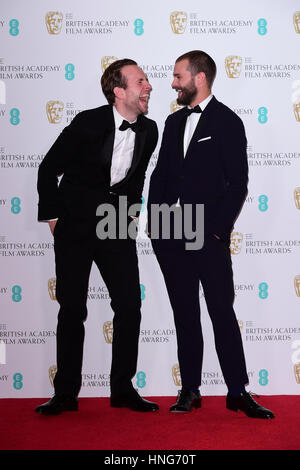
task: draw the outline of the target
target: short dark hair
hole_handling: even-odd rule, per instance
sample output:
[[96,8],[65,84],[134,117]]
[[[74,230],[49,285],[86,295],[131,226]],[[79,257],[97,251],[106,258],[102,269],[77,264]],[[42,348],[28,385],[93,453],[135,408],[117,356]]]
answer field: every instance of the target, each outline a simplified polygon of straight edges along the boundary
[[177,58],[176,63],[183,60],[188,60],[189,64],[188,69],[191,71],[192,77],[201,72],[205,73],[208,86],[211,88],[215,78],[217,70],[216,65],[214,61],[208,54],[203,51],[198,50],[194,50],[186,53]]
[[114,62],[107,67],[103,74],[101,78],[101,82],[102,90],[109,104],[113,104],[115,101],[114,87],[118,87],[126,89],[127,85],[126,77],[122,76],[122,67],[129,65],[138,65],[134,60],[124,58],[126,59],[121,59]]

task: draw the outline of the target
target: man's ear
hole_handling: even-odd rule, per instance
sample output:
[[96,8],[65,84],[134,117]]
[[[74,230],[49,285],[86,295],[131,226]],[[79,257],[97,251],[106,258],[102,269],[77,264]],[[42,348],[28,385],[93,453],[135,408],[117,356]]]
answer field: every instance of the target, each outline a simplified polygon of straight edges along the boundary
[[206,74],[203,72],[199,72],[199,73],[195,75],[195,79],[198,84],[203,86],[206,82]]
[[117,98],[123,100],[125,96],[125,89],[120,87],[114,87],[113,91],[116,97]]

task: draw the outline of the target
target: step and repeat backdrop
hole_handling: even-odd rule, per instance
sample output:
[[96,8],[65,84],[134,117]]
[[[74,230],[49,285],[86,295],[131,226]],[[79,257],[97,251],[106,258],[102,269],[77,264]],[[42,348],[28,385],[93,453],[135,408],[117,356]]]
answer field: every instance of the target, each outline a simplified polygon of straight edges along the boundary
[[[231,247],[236,295],[235,308],[245,348],[250,390],[263,394],[298,394],[300,390],[300,50],[300,2],[292,0],[257,0],[247,3],[236,0],[201,2],[194,0],[142,1],[56,0],[2,0],[0,10],[0,257],[1,261],[0,284],[0,397],[45,397],[53,394],[53,378],[56,371],[55,340],[58,309],[52,236],[46,223],[37,222],[37,199],[36,183],[38,167],[47,151],[62,130],[80,111],[106,104],[100,85],[101,74],[112,61],[126,57],[135,59],[148,76],[153,87],[148,116],[157,121],[161,139],[165,118],[177,109],[175,92],[171,88],[174,62],[179,55],[194,49],[204,50],[215,59],[218,70],[213,93],[241,117],[246,127],[250,176],[248,197],[232,234]],[[162,275],[145,232],[146,209],[144,204],[137,243],[140,267],[142,314],[138,368],[133,384],[143,396],[175,395],[181,384],[174,322]],[[81,396],[108,396],[113,316],[107,289],[97,269],[93,267],[90,279]],[[224,395],[227,391],[217,359],[212,330],[203,295],[200,288],[205,350],[201,392],[205,395]],[[146,203],[150,176],[156,164],[160,140],[148,167],[143,197]]]

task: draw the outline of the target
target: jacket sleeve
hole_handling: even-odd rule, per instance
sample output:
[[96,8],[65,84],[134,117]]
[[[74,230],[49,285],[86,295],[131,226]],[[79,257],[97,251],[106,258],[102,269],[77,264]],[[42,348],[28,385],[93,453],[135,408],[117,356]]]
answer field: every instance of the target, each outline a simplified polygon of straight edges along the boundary
[[38,220],[40,221],[58,218],[60,215],[60,206],[58,186],[58,177],[62,175],[74,157],[78,143],[78,123],[80,119],[78,114],[67,127],[63,129],[63,130],[45,156],[39,167],[37,183],[37,188],[39,196],[38,211]]
[[151,204],[160,204],[163,200],[164,193],[165,189],[165,185],[169,169],[168,147],[168,143],[170,142],[171,135],[169,120],[170,115],[166,120],[163,133],[162,140],[157,163],[155,168],[152,173],[150,180],[148,198],[147,202],[148,218],[148,228],[150,231],[151,221]]
[[228,239],[245,200],[247,194],[248,174],[247,147],[247,141],[244,126],[240,118],[232,114],[226,124],[225,131],[222,135],[221,150],[221,159],[226,187],[225,195],[222,199],[212,223],[213,233],[220,236],[224,240]]

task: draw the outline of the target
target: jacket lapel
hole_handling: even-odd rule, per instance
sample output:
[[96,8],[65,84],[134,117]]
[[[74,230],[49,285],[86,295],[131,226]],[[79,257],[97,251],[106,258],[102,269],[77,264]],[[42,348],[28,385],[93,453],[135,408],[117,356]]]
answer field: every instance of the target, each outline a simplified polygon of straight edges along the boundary
[[127,176],[131,174],[136,168],[143,154],[143,151],[146,139],[147,131],[142,125],[139,130],[136,133],[134,150],[133,155],[132,164],[130,169],[128,172]]
[[203,137],[206,137],[207,130],[211,121],[211,118],[213,114],[217,101],[215,97],[213,96],[212,98],[205,108],[198,122],[188,147],[185,158],[188,156],[189,152],[193,146],[195,142]]
[[187,115],[183,113],[182,117],[179,123],[179,128],[178,132],[179,138],[178,142],[179,148],[178,147],[180,161],[184,159],[184,135],[187,118]]

